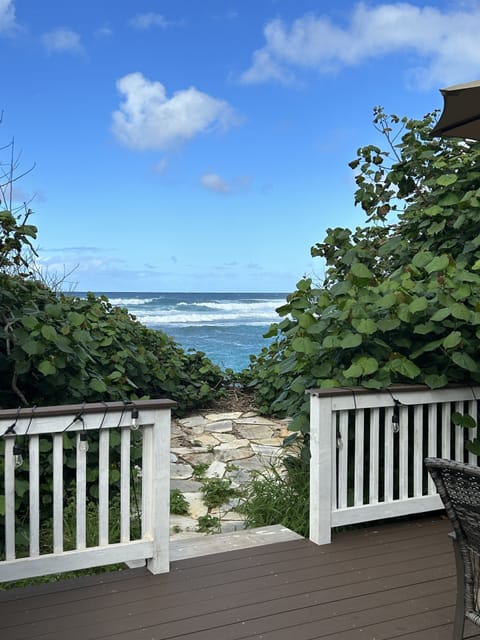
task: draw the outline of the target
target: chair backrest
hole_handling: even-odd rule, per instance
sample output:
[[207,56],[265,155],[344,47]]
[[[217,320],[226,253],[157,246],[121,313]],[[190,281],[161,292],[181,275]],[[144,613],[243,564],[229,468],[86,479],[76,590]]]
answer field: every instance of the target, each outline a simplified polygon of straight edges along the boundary
[[444,504],[447,513],[455,531],[457,542],[460,546],[465,545],[473,552],[480,554],[480,467],[438,458],[425,458],[425,464],[437,488],[438,493]]

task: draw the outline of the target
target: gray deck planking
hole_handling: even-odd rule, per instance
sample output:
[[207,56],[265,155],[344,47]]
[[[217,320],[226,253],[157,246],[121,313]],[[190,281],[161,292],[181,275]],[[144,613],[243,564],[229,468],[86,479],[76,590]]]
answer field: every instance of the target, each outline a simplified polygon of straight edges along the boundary
[[[70,580],[52,584],[0,592],[0,639],[6,640],[246,640],[255,638],[265,640],[384,640],[391,638],[410,640],[451,640],[455,595],[454,559],[448,534],[450,524],[437,516],[336,533],[332,544],[319,547],[303,539],[197,557],[173,562],[170,573],[153,576],[143,568]],[[470,626],[466,637],[480,639],[480,630]]]

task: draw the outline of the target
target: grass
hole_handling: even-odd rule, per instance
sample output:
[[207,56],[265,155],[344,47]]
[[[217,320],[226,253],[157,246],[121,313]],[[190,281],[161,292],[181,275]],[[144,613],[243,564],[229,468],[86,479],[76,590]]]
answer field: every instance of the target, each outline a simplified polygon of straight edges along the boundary
[[263,472],[259,472],[244,490],[241,504],[237,509],[245,518],[245,526],[249,528],[281,524],[303,536],[308,537],[309,523],[309,464],[302,457],[286,456],[284,460],[285,472],[281,472],[273,464]]

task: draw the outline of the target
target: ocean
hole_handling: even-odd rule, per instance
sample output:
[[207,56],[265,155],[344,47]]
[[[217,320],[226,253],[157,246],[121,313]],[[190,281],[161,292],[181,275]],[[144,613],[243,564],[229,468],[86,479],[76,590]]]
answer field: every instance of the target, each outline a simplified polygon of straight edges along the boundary
[[182,348],[202,351],[215,363],[224,368],[231,368],[235,371],[239,371],[248,366],[250,354],[258,354],[263,347],[268,345],[269,340],[262,337],[270,324],[281,320],[274,310],[285,303],[286,293],[167,293],[145,292],[141,293],[121,292],[97,292],[108,297],[112,304],[125,307],[141,322],[149,327],[162,330],[173,338]]

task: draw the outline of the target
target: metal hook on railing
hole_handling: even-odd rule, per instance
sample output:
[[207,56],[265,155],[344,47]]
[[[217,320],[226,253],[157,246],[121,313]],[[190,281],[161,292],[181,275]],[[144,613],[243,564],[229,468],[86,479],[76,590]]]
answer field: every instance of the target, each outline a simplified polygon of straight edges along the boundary
[[343,442],[340,430],[337,430],[336,437],[336,443],[337,449],[342,449],[343,447]]
[[393,408],[392,421],[392,429],[395,434],[399,432],[400,428],[400,403],[398,400],[394,399],[395,404]]
[[7,428],[3,435],[16,435],[15,428],[18,421],[19,415],[21,408],[22,407],[18,407],[14,422]]

